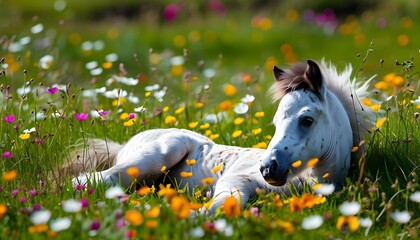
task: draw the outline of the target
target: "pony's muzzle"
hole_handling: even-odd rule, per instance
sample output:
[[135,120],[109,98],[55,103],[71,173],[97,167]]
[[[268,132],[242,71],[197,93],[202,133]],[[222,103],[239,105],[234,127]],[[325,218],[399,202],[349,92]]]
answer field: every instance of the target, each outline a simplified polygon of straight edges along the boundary
[[287,181],[287,176],[289,171],[288,168],[283,168],[279,163],[275,156],[276,150],[273,150],[274,154],[274,157],[273,155],[268,159],[264,159],[264,158],[261,160],[260,171],[265,181],[270,184],[276,186],[280,186],[284,185]]

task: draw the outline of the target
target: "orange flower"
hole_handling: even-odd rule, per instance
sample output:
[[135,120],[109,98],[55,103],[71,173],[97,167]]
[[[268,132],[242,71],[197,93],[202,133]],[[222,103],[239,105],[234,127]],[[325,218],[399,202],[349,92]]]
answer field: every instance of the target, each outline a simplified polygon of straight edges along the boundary
[[125,217],[124,217],[126,221],[135,226],[139,226],[140,225],[143,223],[143,217],[141,213],[139,211],[135,210],[128,210],[125,215]]
[[235,217],[240,215],[241,213],[241,207],[242,206],[238,205],[236,197],[230,196],[226,198],[222,206],[223,207],[222,209],[226,216],[229,217]]
[[150,193],[151,193],[151,191],[150,187],[146,186],[143,186],[136,192],[141,195],[146,195]]
[[7,181],[11,181],[15,179],[17,176],[17,171],[15,170],[11,170],[7,172],[2,175],[2,178]]
[[302,162],[301,160],[298,160],[292,163],[292,167],[297,168],[301,166]]
[[312,167],[316,165],[318,163],[319,159],[317,158],[313,158],[309,160],[306,165],[308,167]]
[[280,229],[286,232],[286,233],[290,233],[294,232],[294,227],[292,223],[286,221],[278,220],[277,223]]
[[184,196],[175,196],[172,200],[170,204],[171,209],[176,213],[178,218],[184,219],[189,217],[189,214],[190,208],[188,199]]
[[7,206],[4,204],[0,204],[0,219],[6,214],[7,210]]
[[211,170],[213,173],[216,173],[220,171],[222,169],[223,165],[224,164],[220,164],[216,166]]
[[28,227],[28,232],[31,233],[38,233],[47,232],[48,230],[48,225],[46,224],[37,224],[39,225],[35,225]]
[[354,146],[353,148],[352,146],[351,152],[355,152],[358,151],[359,147],[358,146]]
[[276,194],[274,197],[273,201],[273,205],[277,207],[282,207],[284,204],[282,200],[281,199],[280,195]]
[[226,96],[234,96],[236,93],[236,87],[234,85],[230,84],[226,84],[224,88],[224,92]]
[[252,79],[251,75],[247,73],[243,73],[245,74],[242,74],[242,78],[243,82],[247,84],[247,83],[251,83]]
[[220,110],[223,111],[227,111],[231,109],[232,109],[233,104],[232,103],[230,100],[226,100],[222,102],[219,105]]
[[215,181],[214,180],[212,177],[208,177],[201,180],[201,181],[203,185],[211,184]]
[[146,223],[146,227],[149,228],[157,228],[158,224],[159,223],[155,220],[148,220]]
[[194,159],[187,159],[186,161],[187,165],[192,166],[196,164],[196,160]]
[[290,210],[293,212],[299,211],[300,212],[305,208],[312,208],[314,205],[323,203],[324,202],[324,198],[313,195],[309,193],[305,193],[301,198],[296,197],[298,196],[293,195],[290,199]]
[[177,194],[176,190],[170,187],[170,184],[168,184],[165,186],[161,184],[160,187],[160,189],[157,194],[161,197],[164,196],[167,198],[168,202],[171,202],[172,198],[174,198]]
[[199,102],[198,101],[195,105],[195,108],[198,109],[202,108],[204,105],[203,103]]
[[134,167],[130,167],[126,169],[126,171],[127,175],[128,175],[132,178],[137,178],[139,176],[140,172],[138,168]]
[[186,178],[188,178],[192,176],[194,174],[191,172],[187,172],[183,171],[180,173],[181,177]]
[[160,212],[160,207],[157,205],[153,207],[146,212],[146,216],[150,218],[157,218],[159,216]]
[[189,204],[189,208],[192,210],[196,211],[200,209],[203,205],[203,204],[198,203],[194,202],[190,202]]

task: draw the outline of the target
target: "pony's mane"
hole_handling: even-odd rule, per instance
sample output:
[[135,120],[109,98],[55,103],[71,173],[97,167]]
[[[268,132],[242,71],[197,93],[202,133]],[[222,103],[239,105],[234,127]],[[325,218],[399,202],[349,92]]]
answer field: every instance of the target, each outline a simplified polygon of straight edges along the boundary
[[[373,77],[367,80],[363,83],[357,82],[355,78],[351,81],[352,65],[347,65],[343,72],[338,73],[335,66],[322,60],[321,64],[319,65],[323,78],[324,83],[327,89],[337,97],[342,104],[349,118],[353,134],[353,142],[354,146],[358,146],[364,139],[365,134],[374,126],[375,113],[372,109],[362,104],[361,100],[369,96],[370,94],[367,90],[370,82],[373,78]],[[270,92],[275,102],[280,99],[289,92],[301,89],[310,89],[310,85],[308,83],[308,79],[304,76],[308,64],[301,62],[292,65],[289,69],[284,70],[279,80],[274,83],[270,89]]]

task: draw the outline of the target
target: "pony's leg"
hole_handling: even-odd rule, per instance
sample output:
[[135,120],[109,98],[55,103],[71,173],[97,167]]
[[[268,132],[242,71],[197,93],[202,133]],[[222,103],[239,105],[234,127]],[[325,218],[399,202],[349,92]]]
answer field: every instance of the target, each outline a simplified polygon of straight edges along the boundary
[[137,141],[134,139],[130,140],[121,150],[117,158],[116,165],[104,171],[96,173],[93,177],[97,179],[101,179],[105,182],[111,184],[121,183],[125,188],[131,185],[133,181],[132,177],[127,174],[127,169],[133,167],[137,168],[140,172],[140,173],[136,180],[141,183],[145,182],[150,183],[160,178],[164,174],[160,171],[164,165],[168,170],[184,159],[189,152],[194,150],[200,143],[194,137],[178,132],[167,131],[165,134],[155,135],[153,139],[149,137],[145,138],[144,137],[137,139],[138,140],[149,140],[147,141]]

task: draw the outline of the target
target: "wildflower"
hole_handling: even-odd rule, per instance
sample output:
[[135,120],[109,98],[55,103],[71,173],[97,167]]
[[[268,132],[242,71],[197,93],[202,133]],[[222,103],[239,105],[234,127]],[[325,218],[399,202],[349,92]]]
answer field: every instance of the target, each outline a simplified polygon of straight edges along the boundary
[[359,225],[360,225],[358,220],[357,217],[353,216],[340,216],[337,221],[336,228],[344,232],[346,232],[349,230],[352,232],[356,231],[359,227]]
[[324,200],[325,199],[317,196],[315,196],[309,193],[305,193],[305,194],[300,197],[302,198],[298,198],[298,197],[293,195],[291,199],[290,200],[290,206],[289,204],[290,209],[292,212],[301,211],[305,208],[312,208],[314,205],[322,203]]
[[142,224],[143,222],[143,217],[141,213],[139,211],[135,210],[128,210],[125,215],[124,218],[126,221],[135,226],[138,226]]
[[415,192],[411,194],[410,193],[409,199],[414,202],[420,203],[420,191],[417,191]]
[[140,172],[138,168],[136,167],[130,167],[126,169],[126,171],[127,175],[131,177],[132,178],[137,178],[139,176]]
[[371,219],[369,218],[360,218],[358,219],[360,227],[369,228],[371,227],[373,223]]
[[160,189],[157,194],[159,195],[157,196],[165,196],[167,198],[168,202],[171,202],[172,198],[176,196],[177,194],[176,190],[170,187],[170,184],[168,184],[165,186],[161,184],[160,187]]
[[30,134],[28,133],[22,133],[24,134],[20,134],[19,137],[21,140],[25,140],[30,138]]
[[130,229],[126,231],[124,235],[126,236],[124,237],[131,239],[131,238],[135,238],[137,235],[137,231],[134,229]]
[[63,202],[62,203],[62,207],[65,212],[73,213],[78,212],[80,211],[82,207],[82,203],[81,202],[74,199],[70,199]]
[[50,87],[52,88],[49,87],[47,88],[46,89],[46,93],[53,95],[54,94],[58,91],[58,87]]
[[208,123],[204,123],[206,124],[200,125],[200,129],[202,130],[206,129],[210,127],[210,124]]
[[214,180],[212,177],[208,177],[201,180],[201,181],[203,185],[211,184],[215,181]]
[[192,166],[196,164],[196,160],[194,159],[187,159],[186,161],[187,165]]
[[146,212],[146,216],[150,218],[157,218],[159,216],[160,212],[160,207],[157,205],[153,207]]
[[160,171],[164,173],[166,173],[167,167],[166,166],[162,166]]
[[80,202],[82,206],[82,208],[87,208],[88,206],[88,200],[86,198],[82,198],[81,197]]
[[178,115],[185,111],[185,107],[178,107],[180,108],[176,109],[174,113]]
[[244,114],[248,112],[249,108],[250,107],[246,104],[242,102],[238,104],[233,108],[235,109],[233,109],[235,113],[240,114]]
[[276,222],[278,226],[281,230],[287,232],[285,233],[290,233],[294,232],[295,229],[293,224],[289,222],[280,220],[277,220]]
[[146,195],[150,193],[151,193],[151,191],[150,187],[146,186],[143,186],[136,192],[141,195]]
[[40,233],[48,231],[48,225],[44,224],[40,224],[38,225],[29,226],[28,228],[28,232],[33,233]]
[[50,55],[46,55],[44,56],[40,59],[39,64],[41,68],[47,70],[52,66],[54,59],[54,57]]
[[82,113],[84,112],[75,114],[75,118],[79,121],[84,121],[88,118],[89,114],[87,113]]
[[245,119],[241,117],[236,117],[238,118],[235,118],[233,122],[235,125],[239,125],[243,123]]
[[199,102],[198,101],[195,105],[195,108],[198,109],[202,108],[204,105],[203,103]]
[[158,224],[159,223],[155,220],[150,220],[146,221],[146,227],[149,228],[157,228]]
[[17,176],[17,171],[15,170],[11,170],[7,172],[2,175],[2,179],[7,181],[11,181],[15,179]]
[[11,122],[15,121],[15,117],[12,113],[11,115],[4,116],[3,119],[4,121],[8,123],[13,123]]
[[115,186],[108,188],[105,193],[105,197],[109,199],[120,198],[124,196],[125,194],[124,190],[119,186]]
[[3,152],[2,155],[3,158],[12,158],[13,157],[11,153],[12,152],[7,151],[5,152]]
[[302,162],[301,160],[296,160],[298,161],[293,162],[291,166],[295,168],[297,168],[301,166]]
[[211,170],[213,173],[216,173],[220,171],[222,169],[223,165],[224,164],[220,164],[216,166]]
[[282,207],[284,204],[282,200],[280,195],[278,194],[277,193],[274,197],[273,201],[273,205],[276,207]]
[[231,109],[232,107],[232,102],[230,100],[226,100],[222,102],[219,105],[220,110],[223,111],[227,111]]
[[190,234],[192,238],[200,238],[204,237],[205,233],[204,229],[201,227],[200,226],[190,229]]
[[317,158],[313,158],[311,159],[307,162],[306,167],[309,167],[307,168],[315,166],[318,162],[320,160]]
[[38,195],[38,191],[35,189],[31,190],[28,192],[28,193],[30,197],[36,197],[34,196]]
[[226,84],[224,88],[224,91],[225,95],[230,97],[235,95],[237,90],[236,91],[236,87],[234,85],[230,84]]
[[143,106],[138,107],[134,108],[134,112],[136,112],[141,113],[146,111],[147,109]]
[[170,125],[171,124],[175,124],[176,122],[176,118],[172,116],[167,116],[165,119],[165,124]]
[[339,211],[340,211],[342,215],[346,216],[350,216],[355,215],[360,211],[361,207],[360,203],[356,202],[357,201],[349,202],[347,201],[343,203],[339,206]]
[[7,210],[7,208],[6,204],[1,203],[0,206],[0,219],[2,219],[2,217],[6,214]]
[[265,142],[260,142],[252,146],[252,148],[266,149],[267,147],[267,143]]
[[352,146],[351,152],[355,152],[358,151],[359,147],[358,146],[354,146],[353,148]]
[[403,224],[410,222],[411,216],[408,211],[395,211],[391,213],[391,218],[398,223]]
[[95,219],[95,221],[94,219],[90,225],[90,230],[96,231],[99,230],[99,229],[101,225],[99,220]]
[[386,117],[381,117],[383,118],[378,118],[376,122],[376,125],[375,125],[377,129],[381,128],[387,119]]
[[329,177],[329,173],[325,173],[322,177],[324,179]]
[[[325,196],[327,196],[333,193],[335,189],[335,185],[334,184],[330,184],[325,183],[321,184],[318,184],[313,186],[312,188],[313,188],[315,193],[318,194]],[[315,187],[316,186],[318,187]]]
[[255,136],[261,133],[262,131],[262,129],[260,128],[255,128],[257,129],[252,129],[252,134]]
[[247,83],[251,83],[252,79],[251,75],[247,73],[243,73],[245,74],[242,74],[242,78],[243,82],[247,84]]
[[178,218],[184,219],[189,217],[190,208],[188,199],[184,196],[176,196],[172,198],[170,205],[171,209],[176,213]]
[[373,104],[369,106],[373,111],[378,112],[381,108],[381,104]]
[[242,206],[238,205],[236,197],[230,196],[224,200],[222,207],[223,207],[222,209],[226,216],[229,217],[235,217],[240,215],[241,211],[241,207]]
[[260,112],[256,112],[254,116],[257,118],[261,118],[264,117],[265,113],[261,111]]
[[19,190],[18,189],[13,189],[15,190],[12,190],[11,194],[14,198],[15,197],[19,194]]
[[306,230],[310,230],[319,228],[322,224],[323,223],[323,219],[321,216],[317,215],[313,215],[311,216],[305,217],[302,222],[302,228]]
[[242,130],[236,130],[236,131],[232,133],[232,138],[236,138],[242,135]]
[[47,210],[41,210],[32,213],[30,218],[32,223],[35,225],[44,224],[48,222],[51,216],[51,212]]
[[197,127],[198,123],[199,122],[191,122],[188,124],[189,128],[193,128]]
[[186,178],[188,178],[192,176],[193,175],[192,172],[187,172],[183,171],[180,173],[181,177]]

